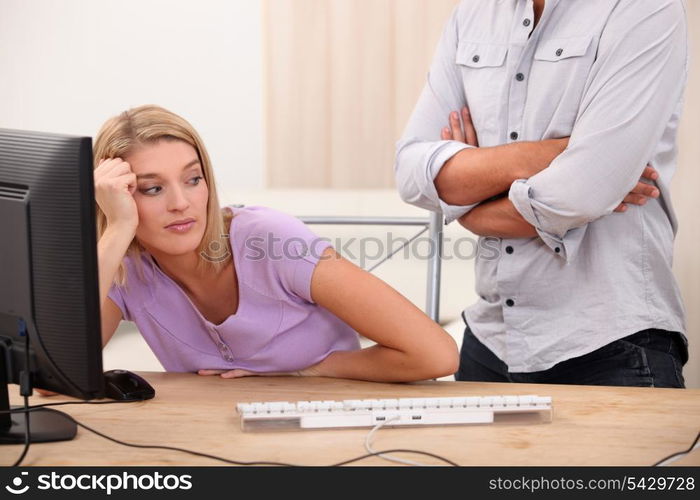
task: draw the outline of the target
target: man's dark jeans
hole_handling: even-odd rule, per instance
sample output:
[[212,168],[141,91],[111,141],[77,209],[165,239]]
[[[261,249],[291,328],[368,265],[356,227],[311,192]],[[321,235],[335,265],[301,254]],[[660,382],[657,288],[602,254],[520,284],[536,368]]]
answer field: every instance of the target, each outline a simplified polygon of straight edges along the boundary
[[461,351],[459,371],[454,375],[457,381],[512,382],[546,384],[561,384],[621,386],[664,387],[685,388],[682,367],[688,359],[687,341],[681,333],[655,329],[644,330],[610,343],[590,353],[563,361],[544,371],[525,373],[508,372],[506,364],[476,338],[467,324]]

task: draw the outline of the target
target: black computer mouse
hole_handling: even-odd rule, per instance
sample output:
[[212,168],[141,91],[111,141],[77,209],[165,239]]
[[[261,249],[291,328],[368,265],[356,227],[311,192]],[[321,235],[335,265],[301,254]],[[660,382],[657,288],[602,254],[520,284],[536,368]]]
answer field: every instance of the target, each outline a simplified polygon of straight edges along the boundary
[[155,396],[155,391],[151,385],[138,375],[130,371],[117,369],[104,372],[105,386],[105,393],[106,397],[117,400],[125,400],[134,401],[150,399]]

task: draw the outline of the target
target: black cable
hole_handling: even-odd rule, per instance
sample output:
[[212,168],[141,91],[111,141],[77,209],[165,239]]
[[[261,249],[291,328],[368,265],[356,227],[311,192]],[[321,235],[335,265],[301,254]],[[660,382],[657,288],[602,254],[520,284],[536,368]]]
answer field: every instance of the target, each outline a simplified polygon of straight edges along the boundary
[[[24,398],[24,410],[29,408],[28,396],[32,394],[30,365],[29,346],[29,336],[24,322],[21,318],[19,321],[20,327],[20,335],[24,333],[25,339],[25,370],[20,374],[21,392]],[[19,466],[28,452],[29,447],[31,443],[30,434],[30,419],[28,410],[25,414],[25,437],[24,448],[20,456],[12,466],[15,467]]]
[[[278,462],[257,461],[259,462],[246,462],[231,460],[213,455],[175,447],[156,445],[143,445],[125,442],[106,435],[78,421],[68,414],[60,412],[59,414],[67,418],[79,426],[99,436],[116,443],[125,446],[146,449],[158,449],[172,451],[176,451],[211,459],[234,465],[256,466],[265,465],[269,465],[293,467],[298,467],[301,465]],[[411,453],[423,455],[438,459],[453,466],[459,466],[458,464],[438,455],[427,452],[417,450],[401,449],[389,449],[367,454],[331,465],[330,466],[340,466],[355,462],[374,456],[390,453]],[[27,416],[29,412],[36,411],[47,406],[56,406],[66,404],[106,404],[132,402],[135,401],[117,401],[97,402],[81,401],[76,402],[50,403],[31,407],[27,409],[22,408],[18,408],[8,411],[12,413],[26,412]]]
[[[20,456],[17,460],[12,466],[13,467],[19,466],[25,457],[28,451],[31,440],[30,439],[29,411],[26,411],[25,416],[25,437],[24,448]],[[24,409],[29,408],[28,401],[28,396],[24,396]]]
[[145,399],[143,400],[121,400],[99,401],[71,401],[51,403],[47,403],[35,405],[31,405],[24,408],[17,408],[7,411],[9,410],[0,411],[0,414],[5,413],[13,413],[17,412],[30,411],[47,407],[80,404],[93,404],[97,405],[102,404],[113,404],[134,403],[148,401]]
[[672,458],[685,455],[691,452],[700,439],[700,433],[699,431],[695,439],[692,443],[687,450],[675,453],[668,456],[660,460],[651,466],[655,467],[664,462]]

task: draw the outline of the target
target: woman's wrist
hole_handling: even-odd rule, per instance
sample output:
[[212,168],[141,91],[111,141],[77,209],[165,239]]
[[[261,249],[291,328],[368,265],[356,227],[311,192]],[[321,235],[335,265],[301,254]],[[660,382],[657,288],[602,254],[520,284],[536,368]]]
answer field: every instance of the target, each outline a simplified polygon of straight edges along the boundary
[[104,304],[107,295],[119,267],[134,237],[135,230],[127,226],[112,225],[108,225],[98,241],[98,266],[99,278],[100,304]]
[[135,235],[136,231],[136,226],[129,222],[108,222],[108,223],[103,233],[102,238],[107,236],[111,239],[122,239],[131,241]]

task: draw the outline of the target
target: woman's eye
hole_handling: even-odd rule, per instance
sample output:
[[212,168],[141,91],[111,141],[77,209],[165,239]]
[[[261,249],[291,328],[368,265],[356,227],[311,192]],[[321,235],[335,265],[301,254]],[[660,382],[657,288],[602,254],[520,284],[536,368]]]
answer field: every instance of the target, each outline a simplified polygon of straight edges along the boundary
[[159,186],[153,186],[155,187],[141,189],[140,192],[147,195],[154,195],[158,193],[162,188]]
[[[162,191],[163,188],[160,186],[155,186],[151,187],[138,189],[142,194],[149,195],[155,195]],[[203,178],[202,176],[197,176],[189,180],[190,184],[194,186],[198,185]]]

